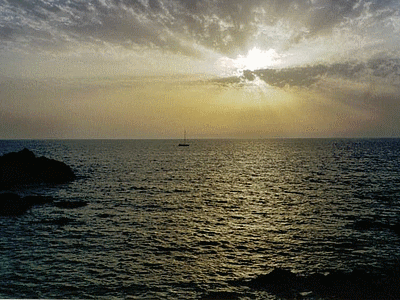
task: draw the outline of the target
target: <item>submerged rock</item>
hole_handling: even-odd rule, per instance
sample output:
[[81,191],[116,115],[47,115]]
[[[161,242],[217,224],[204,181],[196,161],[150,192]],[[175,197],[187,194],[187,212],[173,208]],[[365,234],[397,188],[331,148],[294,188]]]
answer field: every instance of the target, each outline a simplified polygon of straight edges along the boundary
[[393,232],[398,235],[400,235],[400,222],[396,221],[395,223],[386,222],[382,222],[375,219],[362,219],[354,222],[352,225],[353,228],[360,231],[369,230],[381,231],[387,229]]
[[39,223],[44,224],[60,226],[64,226],[74,222],[74,220],[70,218],[64,217],[59,217],[61,218],[49,219],[45,219],[39,222]]
[[18,152],[14,152],[6,154],[0,157],[0,190],[14,187],[19,185],[43,183],[65,183],[74,180],[76,177],[71,168],[62,162],[44,157],[36,157],[33,152],[25,148]]
[[209,292],[201,297],[201,300],[231,300],[240,299],[240,295],[238,293],[232,292]]
[[21,197],[17,194],[13,193],[0,193],[0,216],[15,216],[20,215],[24,213],[32,207],[36,205],[40,205],[48,203],[53,202],[53,198],[49,197],[41,196],[33,196]]
[[56,207],[61,208],[69,209],[73,209],[83,207],[87,205],[88,203],[82,200],[66,201],[61,200],[55,201],[53,197],[47,196],[36,195],[32,195],[24,197],[20,197],[18,194],[14,193],[4,192],[6,193],[0,193],[0,216],[15,216],[22,215],[34,206],[50,203]]
[[5,216],[11,216],[20,215],[26,212],[31,206],[18,195],[13,193],[4,193],[0,194],[0,215]]
[[83,207],[87,205],[87,202],[80,200],[76,201],[63,201],[55,202],[54,204],[56,207],[70,209]]

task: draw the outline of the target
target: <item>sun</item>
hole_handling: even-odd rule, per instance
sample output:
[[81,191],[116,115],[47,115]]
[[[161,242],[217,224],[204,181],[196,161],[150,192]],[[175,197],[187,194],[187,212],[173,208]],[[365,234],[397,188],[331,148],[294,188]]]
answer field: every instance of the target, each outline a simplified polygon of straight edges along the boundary
[[264,50],[255,47],[248,51],[247,55],[239,55],[233,62],[235,66],[238,70],[249,70],[253,71],[259,69],[267,68],[271,67],[275,65],[279,62],[279,57],[280,57],[274,49]]
[[275,49],[262,50],[257,47],[253,47],[244,55],[240,54],[235,57],[219,56],[217,60],[213,64],[214,71],[222,76],[242,76],[244,70],[248,70],[252,71],[269,68],[273,68],[282,63],[281,59],[285,56],[277,53]]

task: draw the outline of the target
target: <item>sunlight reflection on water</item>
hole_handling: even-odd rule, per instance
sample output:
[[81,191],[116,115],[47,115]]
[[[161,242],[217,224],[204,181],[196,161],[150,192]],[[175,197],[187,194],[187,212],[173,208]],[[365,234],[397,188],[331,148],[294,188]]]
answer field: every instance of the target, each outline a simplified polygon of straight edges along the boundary
[[377,220],[386,224],[398,223],[399,169],[399,140],[204,140],[192,141],[190,147],[177,148],[177,141],[128,140],[98,141],[0,141],[0,154],[20,150],[24,145],[38,154],[61,160],[72,166],[79,178],[67,186],[33,188],[32,192],[46,193],[60,199],[85,199],[90,205],[77,209],[63,209],[48,205],[34,208],[19,218],[1,218],[0,254],[1,268],[0,297],[69,297],[96,298],[124,297],[176,299],[196,299],[209,291],[234,291],[243,297],[258,298],[257,293],[242,287],[232,286],[228,282],[241,278],[250,278],[276,267],[288,268],[296,272],[319,272],[327,270],[350,270],[357,267],[381,271],[398,261],[399,236],[390,230],[358,230],[353,225],[360,219]]

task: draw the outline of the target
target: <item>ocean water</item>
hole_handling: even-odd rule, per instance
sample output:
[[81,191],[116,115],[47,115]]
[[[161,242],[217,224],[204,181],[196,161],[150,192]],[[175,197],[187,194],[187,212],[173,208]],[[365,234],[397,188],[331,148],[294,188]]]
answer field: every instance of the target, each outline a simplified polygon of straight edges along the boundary
[[[22,195],[36,194],[53,196],[57,200],[86,201],[88,206],[72,209],[60,208],[50,204],[34,207],[20,217],[0,217],[0,298],[160,299],[201,299],[211,295],[223,295],[237,299],[277,299],[276,295],[264,290],[255,290],[232,282],[254,278],[275,268],[281,268],[304,274],[321,273],[331,270],[343,272],[360,269],[380,275],[400,265],[400,235],[390,228],[400,222],[400,139],[269,139],[265,140],[192,140],[189,147],[178,147],[179,140],[0,140],[0,155],[27,147],[37,155],[60,160],[71,166],[79,178],[71,183],[55,186],[34,186],[24,190],[15,190]],[[360,221],[384,226],[362,227]]]

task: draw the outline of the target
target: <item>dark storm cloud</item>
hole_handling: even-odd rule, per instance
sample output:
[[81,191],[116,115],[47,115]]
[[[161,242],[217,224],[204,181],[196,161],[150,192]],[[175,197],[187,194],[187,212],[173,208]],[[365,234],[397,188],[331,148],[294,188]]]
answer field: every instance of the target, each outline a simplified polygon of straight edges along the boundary
[[399,9],[395,1],[326,0],[303,1],[275,0],[161,0],[88,0],[63,1],[21,0],[3,0],[0,4],[0,39],[20,43],[31,43],[36,37],[47,41],[42,42],[44,48],[53,43],[55,47],[69,47],[72,42],[77,43],[83,42],[96,44],[111,43],[124,46],[137,45],[160,49],[174,53],[179,53],[189,56],[199,56],[200,54],[192,42],[228,54],[233,54],[245,50],[248,44],[261,25],[272,25],[281,20],[294,25],[291,41],[296,42],[320,33],[328,33],[340,23],[352,18],[357,18],[367,10],[375,19],[388,18]]
[[336,63],[338,64],[326,65],[320,65],[305,67],[288,68],[277,70],[271,69],[251,71],[245,71],[243,76],[247,79],[252,80],[257,76],[268,84],[274,86],[282,88],[286,86],[305,87],[309,87],[313,84],[317,83],[322,77],[336,77],[348,79],[353,79],[364,74],[367,69],[367,65],[358,63]]
[[247,70],[243,70],[243,75],[211,80],[213,82],[225,86],[240,86],[244,85],[246,81],[249,82],[259,79],[263,81],[267,84],[279,88],[292,87],[309,88],[315,86],[320,82],[327,78],[332,78],[345,80],[362,81],[370,81],[373,77],[380,80],[389,79],[390,84],[400,89],[400,59],[373,59],[364,63],[354,62],[327,64],[321,64],[310,66],[276,69],[262,69],[253,71]]

